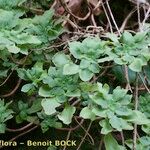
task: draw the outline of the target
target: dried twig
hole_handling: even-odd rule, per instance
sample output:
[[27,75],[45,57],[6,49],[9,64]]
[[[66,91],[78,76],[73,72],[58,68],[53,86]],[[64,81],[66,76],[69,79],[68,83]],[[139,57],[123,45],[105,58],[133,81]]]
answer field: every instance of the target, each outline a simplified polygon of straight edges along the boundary
[[121,134],[121,138],[123,147],[125,147],[125,143],[124,134],[122,130],[120,133]]
[[[67,142],[69,140],[71,133],[72,130],[68,131],[68,132],[66,140]],[[63,149],[64,150],[66,150],[67,146],[66,144]]]
[[107,12],[105,7],[102,1],[102,6],[104,11],[109,24],[110,30],[112,34],[113,32],[113,30],[110,19]]
[[28,128],[34,124],[32,122],[20,128],[16,129],[14,129],[6,128],[6,131],[13,132],[20,132]]
[[89,12],[87,13],[85,17],[82,18],[75,15],[74,15],[68,7],[65,1],[66,0],[59,0],[61,4],[64,8],[66,12],[67,12],[75,18],[79,20],[79,21],[83,21],[87,19],[91,14],[91,9],[88,7]]
[[2,95],[0,95],[1,98],[3,98],[11,96],[16,92],[20,85],[22,81],[23,80],[19,78],[19,80],[18,80],[16,85],[14,89],[10,92],[6,94]]
[[0,85],[0,87],[4,85],[10,78],[14,70],[14,68],[9,75],[7,77]]
[[149,16],[150,12],[150,5],[149,7],[146,14],[142,23],[142,29],[143,27],[145,24],[145,23]]
[[82,139],[77,149],[75,150],[80,150],[81,146],[84,141],[86,137],[87,136],[92,124],[92,122],[90,122],[90,123],[83,138]]
[[125,28],[126,25],[128,21],[132,15],[137,9],[136,8],[134,9],[127,15],[122,24],[119,30],[120,30],[121,34]]
[[113,22],[115,26],[117,31],[118,31],[119,36],[121,36],[121,34],[117,24],[112,13],[111,9],[109,5],[108,0],[106,0],[106,4],[108,9]]
[[[139,109],[138,108],[138,74],[137,74],[135,86],[135,110]],[[137,124],[134,124],[133,138],[133,150],[136,150],[137,136]]]
[[130,84],[128,72],[128,68],[126,64],[124,67],[125,77],[127,82],[126,87],[126,89],[129,89],[132,94],[133,92]]
[[101,137],[99,144],[99,150],[102,150],[103,142],[103,137]]
[[82,119],[78,125],[72,128],[56,128],[56,129],[64,131],[73,131],[79,128],[82,123],[83,125],[84,119]]
[[[9,142],[14,141],[20,137],[34,130],[39,126],[37,125],[32,128],[28,130],[23,132],[24,133],[21,133],[9,140]],[[1,149],[5,146],[0,146],[0,150]]]
[[137,8],[138,18],[139,30],[141,30],[141,26],[140,13],[139,1],[137,0]]
[[145,82],[145,80],[143,80],[143,79],[139,73],[138,74],[138,75],[142,81],[145,88],[148,92],[149,94],[150,92],[150,91]]
[[87,134],[91,140],[92,144],[93,146],[94,144],[94,139],[92,137],[81,124],[79,124],[79,123],[76,117],[75,116],[75,120],[85,132],[87,132]]

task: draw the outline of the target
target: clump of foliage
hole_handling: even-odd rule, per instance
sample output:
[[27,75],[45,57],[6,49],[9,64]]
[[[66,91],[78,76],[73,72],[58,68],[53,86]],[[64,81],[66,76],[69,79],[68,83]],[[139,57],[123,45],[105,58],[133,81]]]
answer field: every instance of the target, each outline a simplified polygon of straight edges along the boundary
[[[62,130],[69,131],[69,135],[71,131],[78,130],[80,134],[72,133],[74,137],[80,138],[81,128],[86,132],[85,139],[87,135],[97,144],[101,138],[100,149],[113,150],[133,149],[135,150],[150,149],[150,112],[149,108],[150,102],[150,47],[150,33],[149,35],[150,28],[149,23],[137,32],[132,32],[125,30],[121,33],[118,29],[118,34],[107,31],[101,34],[92,34],[96,31],[95,28],[90,36],[85,29],[84,36],[75,37],[70,38],[71,32],[67,31],[63,28],[62,24],[64,24],[63,19],[57,18],[56,11],[52,9],[44,10],[49,1],[30,3],[31,7],[26,7],[29,5],[27,0],[15,0],[14,2],[7,0],[0,0],[0,71],[1,69],[0,78],[1,97],[0,104],[0,134],[6,134],[10,131],[16,132],[25,130],[33,125],[33,129],[40,126],[44,134],[52,128],[56,130]],[[14,125],[20,126],[29,123],[20,129],[10,129],[8,121],[13,121]],[[90,133],[90,128],[96,130],[100,133],[100,137],[95,136],[94,133]],[[39,11],[39,9],[33,9],[36,5],[40,10],[40,14],[32,12]],[[83,142],[82,140],[77,149],[79,149]],[[82,35],[82,30],[77,33]],[[73,127],[76,122],[77,126]],[[133,132],[133,136],[129,133]],[[87,129],[84,128],[88,125]]]
[[11,104],[10,103],[6,103],[5,105],[4,100],[1,100],[0,103],[0,133],[5,133],[6,127],[6,122],[11,119],[13,118],[13,111],[7,107]]

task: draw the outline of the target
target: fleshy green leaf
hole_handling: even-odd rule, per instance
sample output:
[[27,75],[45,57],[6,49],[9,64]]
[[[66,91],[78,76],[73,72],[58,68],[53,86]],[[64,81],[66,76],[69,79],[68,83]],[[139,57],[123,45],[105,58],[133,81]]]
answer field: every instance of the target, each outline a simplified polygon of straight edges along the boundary
[[69,49],[71,53],[75,58],[80,59],[82,55],[80,48],[81,48],[81,43],[76,41],[72,42],[70,42],[69,45]]
[[124,98],[125,94],[126,96],[127,90],[119,88],[121,87],[116,87],[113,91],[113,97],[115,101],[117,101],[123,98]]
[[95,73],[99,73],[100,69],[99,65],[96,63],[91,63],[88,68],[91,72]]
[[91,62],[89,61],[90,60],[82,59],[80,63],[80,67],[81,69],[85,69],[88,68]]
[[122,35],[121,39],[122,37],[122,42],[128,45],[135,43],[134,42],[134,38],[131,33],[130,33],[126,31],[122,34]]
[[132,114],[132,110],[127,108],[128,107],[120,107],[116,109],[115,112],[117,115],[122,116],[127,116]]
[[12,53],[16,54],[20,52],[20,48],[14,45],[8,45],[7,48],[10,53]]
[[109,56],[107,57],[106,57],[98,59],[98,63],[103,63],[108,61],[112,61],[113,59]]
[[71,63],[70,64],[66,64],[63,69],[63,74],[66,75],[71,75],[75,74],[79,72],[79,66],[75,64]]
[[60,106],[61,104],[57,102],[56,98],[46,98],[42,100],[41,104],[44,110],[45,114],[50,115],[54,114],[56,112],[56,108]]
[[93,76],[94,75],[92,71],[91,73],[91,71],[87,69],[84,69],[79,71],[79,75],[82,81],[89,81]]
[[142,63],[140,59],[137,58],[135,59],[134,60],[129,66],[129,68],[133,71],[137,72],[141,72],[142,68]]
[[137,32],[135,36],[134,37],[135,42],[139,42],[143,40],[146,35],[146,32]]
[[105,35],[115,43],[118,43],[119,42],[118,39],[117,35],[113,33],[108,33]]
[[103,118],[107,117],[107,110],[106,110],[99,108],[93,108],[92,111],[96,116],[103,117]]
[[101,95],[89,95],[89,96],[95,103],[99,105],[103,108],[108,108],[108,102],[104,99],[102,99],[104,98],[99,96]]
[[149,124],[150,122],[149,118],[148,120],[144,113],[141,112],[136,110],[133,110],[133,113],[127,117],[126,118],[127,121],[138,124],[139,125]]
[[68,90],[66,94],[66,96],[71,97],[80,97],[81,96],[81,92],[78,88],[77,90],[71,91]]
[[22,88],[21,91],[27,93],[25,92],[29,92],[33,87],[34,89],[34,85],[30,83],[29,84],[25,84]]
[[121,118],[119,118],[115,116],[114,116],[112,117],[111,117],[109,121],[112,127],[118,130],[118,131],[122,131],[122,129],[131,130],[134,128],[126,122],[126,121]]
[[40,86],[38,94],[43,97],[53,97],[53,94],[51,93],[51,89],[46,85],[41,87]]
[[106,150],[125,150],[125,148],[124,147],[119,145],[115,139],[111,134],[107,134],[106,136],[105,134],[104,141],[104,142]]
[[70,124],[72,120],[73,115],[75,112],[76,108],[72,106],[67,105],[64,109],[60,115],[58,115],[58,118],[65,124]]
[[142,126],[142,130],[146,133],[150,135],[150,124],[145,125],[147,124],[143,125]]
[[55,66],[59,67],[63,66],[68,63],[70,62],[70,60],[68,56],[63,53],[59,52],[57,53],[53,56],[52,60],[55,65]]
[[80,115],[81,117],[85,119],[91,119],[93,121],[95,118],[95,114],[91,111],[93,110],[89,109],[89,107],[85,107],[81,110]]
[[28,108],[27,112],[29,113],[27,114],[32,114],[37,112],[41,110],[42,108],[41,103],[41,99],[36,99],[33,103],[31,107],[29,108]]
[[103,134],[107,134],[113,131],[113,129],[110,124],[108,120],[104,119],[106,120],[103,120],[99,122],[100,126],[102,126],[101,134],[102,133]]

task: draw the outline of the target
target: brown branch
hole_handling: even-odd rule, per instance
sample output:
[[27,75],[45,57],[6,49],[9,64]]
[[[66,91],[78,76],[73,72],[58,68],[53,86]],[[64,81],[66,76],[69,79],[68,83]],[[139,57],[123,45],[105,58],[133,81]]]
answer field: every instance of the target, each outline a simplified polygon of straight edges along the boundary
[[[21,133],[9,140],[9,142],[14,141],[20,137],[34,130],[39,126],[37,125],[28,130],[23,132],[24,133]],[[5,146],[0,146],[0,150],[1,149]]]
[[119,30],[121,33],[123,32],[128,21],[133,14],[137,9],[133,9],[126,17],[123,22]]
[[127,82],[126,87],[126,89],[129,89],[132,94],[133,92],[130,84],[128,72],[128,68],[126,64],[124,67],[125,77]]
[[27,125],[17,129],[14,129],[6,128],[6,131],[11,132],[20,132],[28,128],[34,124],[32,123],[31,123],[27,124]]
[[[135,110],[139,109],[138,108],[138,73],[136,77],[135,90]],[[136,150],[137,136],[137,124],[134,124],[133,138],[133,150]]]
[[14,68],[9,75],[7,77],[0,85],[0,88],[2,86],[8,81],[14,70]]
[[102,150],[103,142],[103,137],[102,137],[99,144],[99,150]]
[[75,150],[80,150],[81,146],[84,141],[86,137],[87,136],[92,124],[92,121],[91,121],[87,129],[85,134],[80,143],[77,149]]
[[2,95],[0,95],[1,98],[10,97],[11,96],[16,92],[20,85],[22,81],[23,80],[19,78],[19,79],[14,89],[10,92],[6,94]]
[[92,145],[94,145],[94,139],[92,137],[80,123],[78,121],[76,117],[75,120],[81,127],[85,132],[87,132],[87,134],[91,140],[92,141]]
[[[67,135],[66,141],[70,140],[69,139],[71,134],[71,130],[70,130]],[[64,150],[66,150],[67,146],[66,144],[63,149]]]
[[144,19],[142,23],[142,29],[143,27],[144,26],[146,21],[149,17],[150,11],[150,4],[149,7]]
[[118,26],[112,13],[111,9],[109,5],[108,0],[106,0],[106,4],[111,17],[114,24],[119,35],[120,37],[121,35],[121,34],[119,30]]
[[87,19],[91,14],[91,10],[88,6],[89,11],[86,16],[82,18],[75,15],[74,15],[68,7],[65,1],[66,0],[59,0],[59,1],[67,13],[68,13],[72,16],[80,21],[83,21]]
[[83,125],[84,119],[82,119],[79,124],[79,125],[76,126],[72,128],[56,128],[56,129],[64,131],[73,131],[79,128],[82,123]]
[[102,6],[105,13],[106,17],[107,18],[110,29],[111,33],[113,33],[113,30],[111,22],[109,16],[103,3],[102,1]]
[[23,58],[19,60],[15,59],[12,55],[11,53],[10,57],[13,62],[18,65],[23,65],[25,63],[28,56],[27,54],[24,58]]
[[123,131],[121,131],[120,134],[121,134],[121,138],[123,147],[125,147],[125,140]]
[[140,74],[138,72],[138,75],[142,81],[144,86],[148,93],[150,93],[150,91],[145,82],[142,78]]

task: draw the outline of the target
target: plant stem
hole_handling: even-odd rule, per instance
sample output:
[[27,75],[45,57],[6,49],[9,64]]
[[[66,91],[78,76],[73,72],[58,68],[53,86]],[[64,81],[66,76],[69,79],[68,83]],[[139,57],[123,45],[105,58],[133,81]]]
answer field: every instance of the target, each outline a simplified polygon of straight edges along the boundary
[[91,121],[87,129],[87,131],[81,141],[77,149],[75,150],[80,150],[80,148],[86,137],[87,136],[92,124],[92,121]]
[[[135,92],[135,110],[139,109],[138,108],[138,73],[136,76]],[[134,124],[133,138],[133,150],[136,150],[137,136],[137,124]]]

